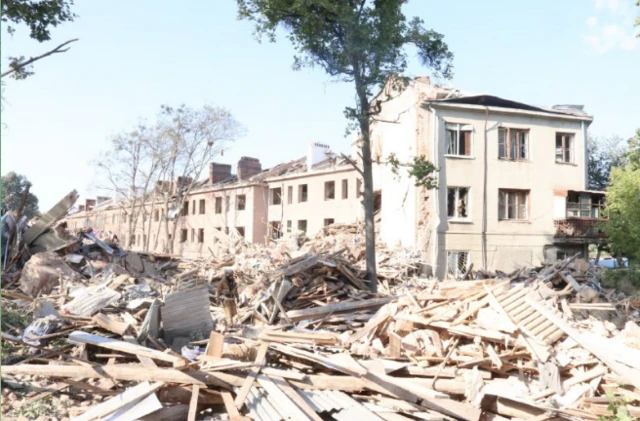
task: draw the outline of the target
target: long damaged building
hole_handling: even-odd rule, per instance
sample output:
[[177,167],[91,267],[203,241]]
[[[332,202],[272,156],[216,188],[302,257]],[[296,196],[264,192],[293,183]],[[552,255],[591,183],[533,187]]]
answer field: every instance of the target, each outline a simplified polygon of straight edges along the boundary
[[[587,190],[587,130],[593,119],[579,106],[567,105],[541,108],[489,95],[467,95],[432,85],[427,77],[416,78],[401,94],[387,87],[378,95],[382,110],[373,127],[371,136],[374,165],[374,199],[380,240],[392,247],[398,246],[420,251],[430,273],[442,279],[447,276],[458,277],[471,268],[511,271],[523,265],[537,266],[544,261],[555,261],[577,253],[587,256],[587,246],[604,240],[598,228],[605,193]],[[237,235],[254,244],[289,236],[314,236],[325,226],[335,223],[354,223],[363,220],[362,180],[345,155],[333,153],[328,146],[313,141],[305,157],[264,170],[258,158],[243,157],[237,164],[236,175],[229,164],[211,162],[208,179],[159,182],[162,187],[176,189],[182,182],[196,183],[181,207],[170,216],[180,219],[175,237],[167,238],[160,228],[162,217],[158,209],[137,215],[148,223],[144,231],[140,222],[132,235],[128,230],[129,211],[121,202],[105,197],[87,201],[67,218],[71,230],[89,226],[99,231],[115,233],[122,243],[134,250],[163,251],[168,240],[174,243],[174,252],[187,257],[207,256],[220,237],[219,233]],[[437,166],[437,190],[419,188],[405,172],[395,173],[384,163],[392,153],[401,162],[411,162],[414,157],[423,155]]]

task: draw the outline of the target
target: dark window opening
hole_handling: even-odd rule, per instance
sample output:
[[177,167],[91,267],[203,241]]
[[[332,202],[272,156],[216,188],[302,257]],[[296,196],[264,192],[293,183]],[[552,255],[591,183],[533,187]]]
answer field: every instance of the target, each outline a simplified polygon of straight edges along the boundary
[[447,216],[452,219],[459,218],[468,218],[468,196],[469,188],[463,187],[449,187],[447,193]]
[[333,222],[335,222],[333,218],[325,218],[324,221],[324,225],[325,227],[331,225],[335,223]]
[[236,227],[238,234],[243,238],[245,238],[245,228],[243,227]]
[[325,201],[327,200],[331,200],[335,199],[335,181],[328,181],[324,183],[324,197]]
[[221,214],[222,212],[222,198],[220,197],[216,197],[215,200],[215,213],[217,214]]
[[298,186],[298,201],[299,203],[303,202],[307,202],[308,198],[308,185],[306,184],[302,184]]
[[271,205],[280,205],[281,203],[281,188],[273,188],[269,190],[271,191],[270,199]]
[[307,220],[299,220],[297,224],[298,231],[302,231],[305,235],[307,231]]
[[187,238],[188,234],[187,229],[181,229],[181,233],[180,242],[183,243],[187,242]]
[[528,158],[529,130],[505,128],[499,128],[499,159],[520,160],[527,160]]
[[204,243],[204,230],[205,229],[202,228],[198,229],[198,243]]
[[241,211],[245,210],[246,206],[246,195],[237,195],[236,198],[236,209],[240,211]]
[[205,199],[200,199],[199,204],[199,214],[205,214]]

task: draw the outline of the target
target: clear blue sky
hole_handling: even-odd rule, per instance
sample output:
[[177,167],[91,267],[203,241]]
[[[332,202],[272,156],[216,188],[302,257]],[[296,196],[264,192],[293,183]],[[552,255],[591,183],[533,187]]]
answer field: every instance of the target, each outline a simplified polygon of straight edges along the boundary
[[[36,74],[24,81],[5,81],[2,139],[2,174],[12,170],[28,176],[44,212],[74,187],[83,197],[95,195],[92,161],[108,148],[108,136],[130,128],[140,118],[153,119],[161,104],[200,106],[207,102],[228,107],[249,131],[220,159],[235,165],[240,155],[255,156],[268,166],[304,155],[309,141],[325,142],[337,150],[348,151],[343,108],[353,102],[352,86],[332,82],[320,69],[291,71],[293,48],[283,36],[275,44],[255,42],[250,22],[236,20],[235,0],[137,1],[111,0],[107,1],[76,0],[77,21],[52,29],[53,40],[42,45],[28,38],[25,29],[11,37],[2,32],[2,69],[7,68],[7,55],[35,55],[71,38],[81,38],[67,53],[49,57],[35,65]],[[596,117],[591,129],[592,134],[630,137],[640,125],[640,39],[634,38],[633,20],[639,11],[634,0],[442,1],[413,0],[406,8],[407,16],[422,16],[426,26],[441,32],[455,56],[453,87],[477,93],[488,93],[532,104],[548,106],[560,103],[582,104]],[[426,74],[414,61],[410,68],[411,75]]]

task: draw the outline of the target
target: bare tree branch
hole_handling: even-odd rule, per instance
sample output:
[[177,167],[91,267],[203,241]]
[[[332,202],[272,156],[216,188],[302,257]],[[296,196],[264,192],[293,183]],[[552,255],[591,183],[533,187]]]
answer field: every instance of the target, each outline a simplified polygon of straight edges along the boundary
[[45,53],[35,57],[33,57],[20,63],[11,64],[11,68],[3,72],[0,77],[2,78],[20,70],[29,65],[48,56],[59,53],[67,52],[71,47],[62,48],[71,43],[80,40],[76,38],[67,41],[59,45],[53,49]]

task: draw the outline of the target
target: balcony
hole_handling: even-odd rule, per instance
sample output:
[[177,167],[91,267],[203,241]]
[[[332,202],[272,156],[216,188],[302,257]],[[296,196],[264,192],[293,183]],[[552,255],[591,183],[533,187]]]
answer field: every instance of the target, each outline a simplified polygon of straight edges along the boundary
[[599,218],[571,217],[560,219],[554,219],[554,225],[555,229],[554,242],[585,243],[598,243],[606,240],[607,236],[600,227],[600,224],[607,222],[607,219]]

